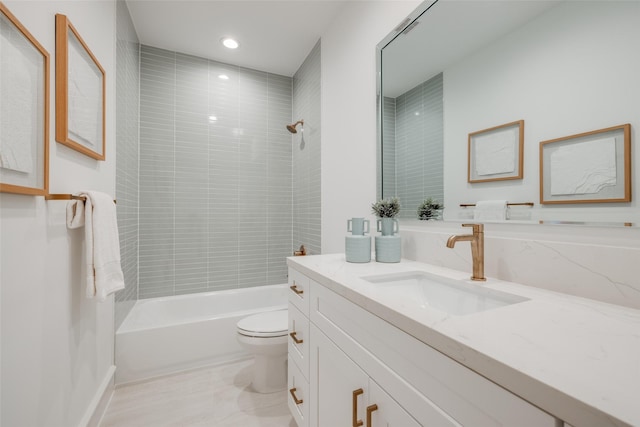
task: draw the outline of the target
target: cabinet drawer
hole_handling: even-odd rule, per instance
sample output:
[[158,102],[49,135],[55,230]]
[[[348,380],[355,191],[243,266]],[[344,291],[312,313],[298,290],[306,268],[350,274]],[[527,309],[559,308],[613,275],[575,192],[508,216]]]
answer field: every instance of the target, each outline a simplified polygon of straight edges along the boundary
[[[391,378],[380,366],[386,367],[443,411],[457,423],[470,426],[541,426],[555,427],[555,418],[406,333],[322,286],[314,286],[313,291],[313,300],[311,305],[310,320],[326,333],[345,351],[393,397],[404,393]],[[417,416],[409,401],[405,407],[422,425],[425,421]],[[372,357],[358,356],[357,347],[363,347]],[[353,346],[350,341],[356,343],[353,355],[346,347]]]
[[289,333],[288,350],[289,358],[294,361],[306,379],[309,379],[309,320],[289,301],[288,312],[288,325]]
[[295,270],[289,268],[288,273],[288,283],[290,290],[289,297],[289,301],[301,311],[307,318],[309,314],[309,295],[310,279],[303,274]]
[[287,400],[289,409],[296,422],[298,427],[305,427],[309,425],[309,384],[305,377],[302,375],[295,362],[293,362],[289,357],[288,364],[288,383]]

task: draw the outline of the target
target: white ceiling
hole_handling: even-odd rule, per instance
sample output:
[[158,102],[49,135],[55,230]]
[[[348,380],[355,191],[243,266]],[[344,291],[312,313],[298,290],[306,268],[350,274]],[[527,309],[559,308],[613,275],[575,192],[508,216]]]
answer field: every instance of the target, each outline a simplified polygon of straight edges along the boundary
[[468,55],[522,26],[542,13],[559,4],[559,0],[522,0],[514,1],[504,0],[490,1],[468,0],[440,0],[417,19],[418,23],[413,29],[400,35],[382,50],[383,70],[383,91],[385,96],[394,98],[434,76]]
[[[212,0],[126,0],[139,40],[143,44],[281,75],[292,76],[298,69],[308,54],[347,1],[320,0],[290,0],[284,1],[252,0],[218,1]],[[227,36],[235,38],[241,44],[237,50],[228,50],[221,45],[220,39]]]

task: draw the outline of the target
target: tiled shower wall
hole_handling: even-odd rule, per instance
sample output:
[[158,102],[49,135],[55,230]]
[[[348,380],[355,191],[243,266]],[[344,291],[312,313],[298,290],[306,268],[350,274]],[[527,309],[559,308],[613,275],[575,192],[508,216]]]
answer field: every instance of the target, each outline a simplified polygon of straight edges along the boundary
[[382,159],[382,183],[378,183],[382,188],[382,196],[378,190],[378,197],[388,198],[396,195],[396,146],[395,144],[396,102],[395,98],[384,97],[383,112],[384,113],[382,126],[383,136]]
[[[395,117],[387,111],[387,107],[393,107],[393,100],[385,99],[384,123],[385,129],[395,128],[395,144],[395,170],[394,189],[389,188],[387,176],[391,174],[392,167],[384,158],[388,148],[383,147],[383,165],[385,174],[384,191],[385,197],[398,196],[402,206],[399,217],[404,218],[417,218],[417,207],[428,197],[433,197],[442,202],[444,198],[443,179],[443,76],[440,74],[395,98]],[[387,136],[385,130],[385,142]]]
[[126,4],[123,0],[119,0],[116,4],[117,11],[116,78],[116,190],[118,225],[120,238],[121,262],[125,280],[125,289],[115,293],[115,324],[116,328],[120,325],[137,299],[138,291],[138,200],[139,196],[138,173],[138,149],[139,145],[138,134],[139,108],[139,55],[140,45]]
[[140,106],[140,139],[139,298],[143,298],[280,283],[285,283],[287,270],[284,258],[290,255],[292,247],[292,179],[291,175],[292,143],[291,136],[284,126],[291,122],[292,102],[292,79],[146,46],[141,46]]
[[293,162],[292,166],[293,204],[293,243],[296,248],[303,244],[309,254],[321,254],[321,182],[321,135],[320,131],[321,117],[321,46],[319,41],[307,57],[302,65],[293,77],[293,122],[304,119],[304,132],[298,125],[298,133],[293,135]]

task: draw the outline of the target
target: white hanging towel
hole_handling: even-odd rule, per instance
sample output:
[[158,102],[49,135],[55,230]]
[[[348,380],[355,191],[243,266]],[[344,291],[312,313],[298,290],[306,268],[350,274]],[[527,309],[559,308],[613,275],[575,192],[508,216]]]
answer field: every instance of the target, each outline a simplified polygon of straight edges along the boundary
[[478,201],[475,206],[474,213],[474,220],[507,220],[506,212],[507,213],[507,200],[486,200],[484,201]]
[[75,195],[86,197],[86,202],[74,200],[67,205],[67,227],[71,229],[85,226],[85,252],[87,275],[86,294],[88,298],[96,297],[101,301],[105,301],[107,296],[112,293],[124,288],[124,278],[120,263],[120,255],[119,238],[117,225],[116,208],[112,198],[104,193],[93,191],[84,191]]

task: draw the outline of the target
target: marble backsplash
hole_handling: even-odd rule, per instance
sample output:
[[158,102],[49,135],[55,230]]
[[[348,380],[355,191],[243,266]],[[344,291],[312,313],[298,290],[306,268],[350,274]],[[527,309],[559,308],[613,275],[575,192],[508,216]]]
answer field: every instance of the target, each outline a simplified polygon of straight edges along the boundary
[[[525,226],[508,224],[485,224],[485,276],[632,308],[640,310],[640,229],[617,229],[575,228],[559,226]],[[471,250],[468,242],[458,242],[453,250],[446,247],[447,238],[453,234],[467,234],[471,230],[454,223],[439,222],[439,224],[401,225],[403,258],[419,261],[435,265],[471,272]]]

